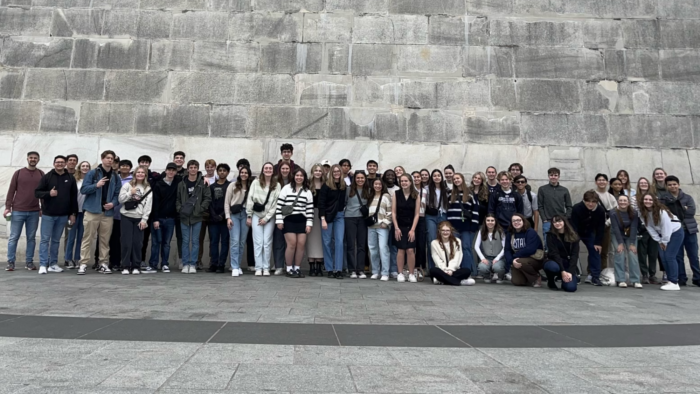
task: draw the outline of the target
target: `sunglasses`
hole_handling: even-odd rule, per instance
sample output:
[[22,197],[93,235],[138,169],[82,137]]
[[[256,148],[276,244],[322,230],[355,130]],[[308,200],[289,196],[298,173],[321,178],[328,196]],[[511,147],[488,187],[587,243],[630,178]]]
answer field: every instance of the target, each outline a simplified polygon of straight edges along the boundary
[[521,180],[514,182],[517,184],[524,184],[528,182]]

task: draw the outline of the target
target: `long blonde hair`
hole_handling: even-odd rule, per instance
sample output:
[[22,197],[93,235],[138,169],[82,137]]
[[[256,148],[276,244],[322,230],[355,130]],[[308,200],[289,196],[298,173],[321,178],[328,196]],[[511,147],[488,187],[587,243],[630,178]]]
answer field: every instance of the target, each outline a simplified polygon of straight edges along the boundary
[[333,173],[336,168],[340,171],[341,176],[339,180],[339,190],[345,190],[346,188],[346,184],[344,178],[343,180],[343,175],[341,167],[337,164],[334,164],[331,168],[329,172],[329,175],[326,180],[325,184],[332,190],[337,190],[333,176]]
[[[471,192],[465,181],[463,174],[459,173],[455,173],[453,176],[453,187],[450,198],[450,203],[453,203],[457,201],[457,195],[462,191],[462,202],[467,203],[471,195]],[[461,178],[462,183],[459,187],[454,184],[454,177],[458,177],[457,176]]]
[[148,181],[148,176],[149,174],[148,167],[144,166],[137,166],[133,173],[133,176],[129,183],[132,187],[136,187],[137,185],[136,173],[140,170],[144,170],[145,176],[143,183],[144,189],[146,189],[150,187],[150,185]]
[[81,171],[80,169],[83,163],[87,163],[90,171],[92,169],[92,165],[87,161],[82,161],[84,162],[80,162],[77,167],[77,170],[74,177],[76,181],[82,180],[84,179],[84,175]]
[[470,183],[469,189],[473,194],[475,191],[475,185],[473,184],[473,180],[474,176],[478,176],[482,179],[482,183],[479,187],[479,191],[477,196],[478,200],[482,202],[489,200],[489,194],[488,187],[486,184],[487,176],[482,172],[477,172],[473,174],[472,179]]
[[[322,184],[326,183],[326,178],[325,174],[323,170],[323,166],[319,163],[317,163],[312,166],[309,172],[309,188],[314,196],[315,196],[317,192],[315,187],[314,178],[314,172],[317,168],[321,170],[321,177],[320,179]],[[341,180],[342,178],[342,170],[341,172]]]

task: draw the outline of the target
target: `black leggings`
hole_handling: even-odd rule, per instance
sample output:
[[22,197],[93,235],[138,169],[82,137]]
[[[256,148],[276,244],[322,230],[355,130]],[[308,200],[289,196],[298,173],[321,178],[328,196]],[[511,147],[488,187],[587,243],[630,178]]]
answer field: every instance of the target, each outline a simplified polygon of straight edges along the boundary
[[437,267],[430,268],[431,277],[436,279],[442,283],[448,285],[456,286],[460,286],[461,280],[468,279],[471,274],[471,268],[461,268],[454,271],[452,275],[448,275],[441,269]]
[[351,272],[364,273],[366,252],[365,251],[365,246],[367,243],[367,238],[368,230],[364,221],[364,218],[358,217],[345,217],[345,237],[347,245],[347,252],[348,268]]
[[427,256],[427,233],[426,226],[425,217],[419,217],[416,229],[416,267],[425,270],[426,266]]

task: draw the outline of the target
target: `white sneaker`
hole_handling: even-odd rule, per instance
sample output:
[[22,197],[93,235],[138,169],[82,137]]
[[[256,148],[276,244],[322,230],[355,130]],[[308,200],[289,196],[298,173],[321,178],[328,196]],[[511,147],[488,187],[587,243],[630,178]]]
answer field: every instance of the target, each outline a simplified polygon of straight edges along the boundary
[[166,266],[162,266],[162,272],[167,273],[171,272],[170,271],[169,266],[165,265]]
[[506,273],[505,276],[505,280],[510,281],[511,281],[512,277],[510,273]]
[[[248,267],[248,269],[247,267],[248,271],[252,272],[256,272],[257,270],[256,271],[255,267]],[[242,269],[241,270],[242,272]]]
[[356,273],[354,272],[353,271],[350,277],[352,279],[357,279],[358,277]]
[[285,269],[283,268],[277,268],[274,273],[275,276],[279,276],[285,274]]
[[77,275],[86,275],[87,265],[83,264],[81,264],[78,270]]
[[661,290],[670,291],[679,291],[681,290],[679,285],[671,282],[668,282],[668,283],[660,287]]
[[380,275],[378,274],[374,274],[369,278],[373,280],[379,279]]
[[39,274],[41,275],[46,274],[48,273],[47,269],[48,268],[44,266],[40,266],[38,273]]
[[106,265],[101,265],[99,269],[99,272],[105,274],[111,274],[112,272],[110,268]]
[[361,272],[358,276],[359,279],[366,279],[367,277],[365,273],[363,272]]
[[133,275],[139,275],[142,273],[138,270],[140,269],[133,269],[132,274]]
[[261,276],[263,275],[263,271],[261,270],[256,270],[255,272],[255,276]]
[[402,283],[406,281],[406,279],[402,272],[401,274],[400,274],[397,275],[397,282]]
[[145,274],[152,274],[157,273],[157,269],[154,269],[149,266],[148,266],[144,269],[142,269],[142,273]]
[[460,281],[460,285],[463,286],[472,286],[475,284],[475,280],[472,278],[467,278],[469,279],[462,280]]
[[61,268],[56,264],[57,265],[52,265],[48,268],[48,272],[51,272],[58,273],[65,271]]
[[196,274],[197,272],[196,266],[194,265],[189,265],[188,268],[188,273],[191,274]]
[[634,288],[638,288],[639,289],[643,288],[643,287],[641,283],[635,283],[633,284]]
[[409,274],[408,282],[409,281],[411,283],[417,283],[417,279],[415,275],[413,274]]
[[437,278],[432,278],[434,286],[435,285],[442,285],[442,281],[441,283]]
[[240,275],[240,273],[238,269],[233,269],[232,272],[232,277],[239,277]]
[[270,271],[268,270],[263,270],[263,276],[270,276]]
[[396,272],[392,272],[391,274],[390,272],[390,277],[393,279],[397,279],[399,274]]
[[491,278],[491,281],[498,281],[499,277],[497,273],[494,273]]
[[129,275],[130,273],[128,269],[123,269],[125,270],[122,270],[121,274],[124,275]]
[[625,282],[620,282],[618,285],[619,288],[627,288],[627,283]]
[[503,280],[499,279],[497,279],[496,282],[496,284],[502,284],[503,282]]
[[243,275],[244,272],[243,269],[240,268],[236,271],[238,271],[239,275]]
[[588,284],[592,283],[592,276],[590,275],[588,275],[585,280],[584,283],[588,283]]
[[381,275],[380,281],[387,281],[389,280],[389,276],[385,275],[383,275],[382,277]]
[[189,267],[190,266],[186,265],[182,267],[181,273],[186,274],[190,273],[189,272]]

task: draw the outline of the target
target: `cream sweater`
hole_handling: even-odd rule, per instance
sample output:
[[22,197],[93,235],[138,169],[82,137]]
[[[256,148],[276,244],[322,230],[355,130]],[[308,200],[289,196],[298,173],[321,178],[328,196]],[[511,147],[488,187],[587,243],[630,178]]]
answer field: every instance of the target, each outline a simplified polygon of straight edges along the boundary
[[252,218],[254,215],[265,220],[268,224],[275,213],[278,198],[281,187],[278,183],[275,189],[270,193],[270,197],[262,212],[257,212],[253,211],[254,202],[255,203],[263,204],[266,200],[269,188],[269,184],[264,188],[261,187],[258,178],[252,184],[246,205],[247,217]]
[[[461,265],[463,255],[460,241],[457,238],[457,243],[455,246],[455,252],[454,256],[450,261],[446,261],[447,256],[446,256],[445,252],[441,246],[441,241],[437,239],[431,242],[431,251],[434,262],[437,267],[444,271],[448,270],[455,271],[460,268],[460,263]],[[444,245],[449,255],[449,244]]]
[[[152,207],[152,200],[153,192],[149,193],[137,207],[135,210],[126,210],[124,204],[128,201],[132,200],[131,190],[132,186],[127,182],[121,187],[118,199],[121,206],[120,211],[121,215],[134,219],[141,218],[141,222],[147,223]],[[136,185],[137,195],[142,196],[146,194],[150,190],[150,187],[144,188],[142,184]]]

